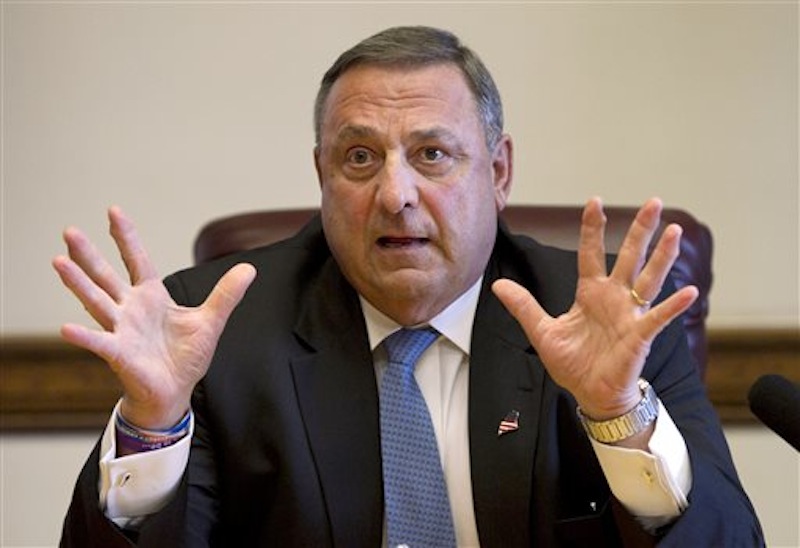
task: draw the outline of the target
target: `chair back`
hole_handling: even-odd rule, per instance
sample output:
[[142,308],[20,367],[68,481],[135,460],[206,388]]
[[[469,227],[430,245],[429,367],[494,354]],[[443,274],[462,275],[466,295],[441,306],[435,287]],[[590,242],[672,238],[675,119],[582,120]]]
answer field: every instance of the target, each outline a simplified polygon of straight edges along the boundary
[[[690,348],[696,359],[701,376],[706,372],[707,356],[706,319],[709,307],[709,297],[712,281],[712,261],[713,239],[708,227],[683,210],[667,208],[662,212],[659,234],[667,224],[676,223],[683,227],[679,256],[672,268],[672,275],[677,288],[692,284],[699,289],[699,297],[683,318]],[[248,212],[216,219],[202,227],[195,241],[194,256],[196,263],[203,263],[228,254],[269,244],[291,236],[318,212],[316,208]],[[512,232],[528,235],[544,244],[573,250],[577,249],[583,207],[577,206],[510,205],[500,215]],[[607,206],[603,208],[607,218],[606,235],[606,249],[610,254],[617,251],[637,212],[633,207]]]

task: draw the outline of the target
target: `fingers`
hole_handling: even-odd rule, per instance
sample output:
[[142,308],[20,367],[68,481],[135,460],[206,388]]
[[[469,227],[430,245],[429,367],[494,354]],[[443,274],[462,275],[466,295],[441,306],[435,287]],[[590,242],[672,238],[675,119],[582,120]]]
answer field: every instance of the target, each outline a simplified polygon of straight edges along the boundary
[[[119,305],[131,289],[131,284],[118,274],[114,268],[86,236],[78,228],[70,227],[64,230],[63,236],[68,252],[68,257],[60,256],[55,258],[52,264],[64,284],[78,299],[90,315],[107,331],[113,329]],[[158,276],[143,247],[133,224],[117,206],[109,209],[110,231],[119,249],[133,284]]]
[[157,272],[141,241],[133,223],[122,211],[118,206],[113,206],[108,211],[110,232],[117,246],[130,277],[130,282],[134,285],[148,279],[157,278]]
[[64,230],[63,237],[66,244],[70,259],[85,273],[87,277],[104,291],[109,294],[112,299],[119,301],[125,293],[127,284],[119,275],[87,237],[78,229],[71,227]]
[[648,257],[648,252],[652,238],[659,228],[663,206],[659,199],[653,198],[644,204],[637,214],[635,219],[628,231],[611,274],[612,278],[625,287],[630,288],[633,298],[639,297],[641,306],[648,307],[650,302],[657,297],[669,272],[680,253],[680,241],[682,234],[682,228],[675,224],[667,226]]
[[246,263],[240,263],[228,270],[217,283],[203,305],[204,309],[208,310],[211,316],[220,322],[220,327],[225,323],[235,307],[239,304],[246,291],[256,276],[256,268]]
[[580,276],[595,277],[606,275],[606,266],[605,247],[604,243],[606,219],[602,209],[602,204],[599,198],[592,198],[587,204],[583,211],[580,234],[580,242],[578,250],[578,267]]
[[95,283],[77,263],[65,256],[59,256],[54,259],[52,264],[65,286],[74,294],[94,320],[106,330],[110,330],[114,324],[116,304],[109,294]]
[[507,279],[501,279],[493,282],[492,289],[494,293],[501,302],[522,327],[530,341],[535,345],[538,343],[539,328],[542,321],[550,317],[539,304],[529,291],[517,283]]
[[636,278],[630,285],[642,299],[653,300],[659,293],[669,272],[680,253],[680,241],[683,229],[678,225],[672,224],[667,227],[646,263]]
[[[672,224],[667,226],[649,258],[647,262],[631,284],[632,296],[635,294],[648,302],[645,308],[649,307],[649,301],[655,299],[660,292],[666,278],[680,252],[680,241],[683,229],[678,225]],[[647,311],[644,316],[642,337],[648,340],[653,338],[667,325],[691,306],[699,295],[699,290],[693,286],[686,286],[669,297],[652,309]]]
[[[635,280],[645,263],[649,244],[659,225],[661,211],[663,207],[660,199],[654,198],[647,201],[638,212],[621,245],[611,276],[622,284],[628,287],[633,287]],[[643,299],[651,300],[655,295],[650,294],[650,287],[643,295],[642,290],[637,284],[636,290]]]
[[646,312],[639,323],[640,328],[639,335],[644,340],[652,340],[671,322],[681,314],[685,312],[695,301],[700,293],[695,286],[685,286],[651,309]]
[[62,326],[60,333],[63,339],[69,343],[92,352],[110,364],[114,362],[113,335],[107,332],[90,329],[80,325],[68,323]]

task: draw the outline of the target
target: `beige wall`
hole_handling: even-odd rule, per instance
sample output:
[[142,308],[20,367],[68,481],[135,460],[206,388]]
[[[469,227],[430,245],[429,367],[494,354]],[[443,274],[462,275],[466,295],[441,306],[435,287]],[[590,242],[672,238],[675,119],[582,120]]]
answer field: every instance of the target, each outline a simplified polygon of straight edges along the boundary
[[[798,11],[796,2],[726,3],[379,3],[240,4],[173,2],[38,3],[5,1],[2,5],[2,283],[0,325],[3,334],[54,334],[62,322],[82,319],[80,307],[61,289],[48,263],[61,249],[60,230],[77,223],[99,239],[106,250],[104,209],[117,202],[137,219],[151,252],[164,273],[189,264],[191,240],[199,227],[211,217],[248,209],[315,205],[319,198],[311,162],[312,138],[310,108],[318,78],[336,53],[366,35],[392,24],[422,23],[450,27],[476,48],[494,73],[505,99],[508,131],[516,138],[516,202],[575,203],[599,193],[607,203],[634,204],[659,194],[667,204],[688,209],[711,226],[716,239],[715,278],[710,324],[717,327],[798,326]],[[0,545],[54,545],[69,486],[95,435],[0,437]],[[763,428],[728,428],[735,458],[760,512],[773,547],[798,545],[798,456]],[[57,463],[40,461],[43,450]]]

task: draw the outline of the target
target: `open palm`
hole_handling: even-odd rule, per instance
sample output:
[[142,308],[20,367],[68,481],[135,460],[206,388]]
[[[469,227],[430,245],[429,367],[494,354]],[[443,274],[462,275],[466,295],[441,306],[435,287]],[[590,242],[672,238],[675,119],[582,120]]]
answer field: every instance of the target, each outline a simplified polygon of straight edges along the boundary
[[74,324],[62,326],[62,336],[69,342],[93,352],[106,361],[122,383],[124,393],[121,410],[126,419],[143,428],[164,428],[174,425],[187,410],[193,388],[206,373],[224,325],[255,276],[255,269],[249,264],[236,265],[221,278],[205,302],[197,308],[179,307],[169,295],[140,241],[134,226],[118,207],[109,209],[110,229],[129,275],[129,281],[121,277],[85,236],[78,229],[70,228],[63,232],[69,255],[56,257],[53,264],[64,284],[71,290],[102,329],[92,329]]
[[[607,273],[604,240],[605,217],[599,200],[593,199],[587,205],[583,216],[578,257],[579,277],[575,301],[569,311],[555,318],[549,316],[525,288],[509,280],[498,280],[493,287],[493,291],[522,326],[554,381],[572,393],[585,412],[597,420],[621,415],[637,404],[641,397],[637,382],[654,338],[668,323],[691,306],[697,296],[697,289],[691,286],[684,287],[657,305],[650,308],[649,301],[657,296],[678,253],[681,230],[676,224],[667,227],[648,260],[646,254],[650,242],[658,227],[662,207],[659,199],[650,200],[641,208],[627,234],[611,273]],[[637,297],[648,302],[636,302]]]

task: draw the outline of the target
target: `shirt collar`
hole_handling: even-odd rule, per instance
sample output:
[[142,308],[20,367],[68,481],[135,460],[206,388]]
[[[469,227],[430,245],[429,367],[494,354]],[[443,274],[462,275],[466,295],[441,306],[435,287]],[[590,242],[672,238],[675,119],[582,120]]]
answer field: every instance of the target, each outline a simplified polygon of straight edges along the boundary
[[[481,277],[478,281],[441,312],[427,323],[441,333],[467,355],[470,353],[472,328],[483,278]],[[402,326],[384,314],[359,295],[366,324],[370,347],[373,351],[388,336],[401,328]]]

